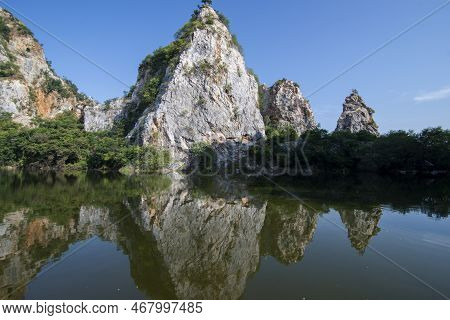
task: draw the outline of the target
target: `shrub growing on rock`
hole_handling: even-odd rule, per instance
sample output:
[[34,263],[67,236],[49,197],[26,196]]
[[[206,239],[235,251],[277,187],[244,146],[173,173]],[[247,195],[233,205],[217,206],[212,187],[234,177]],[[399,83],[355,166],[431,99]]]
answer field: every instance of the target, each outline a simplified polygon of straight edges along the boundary
[[18,66],[12,62],[10,61],[6,61],[8,62],[0,62],[0,77],[11,77],[17,74],[18,70]]

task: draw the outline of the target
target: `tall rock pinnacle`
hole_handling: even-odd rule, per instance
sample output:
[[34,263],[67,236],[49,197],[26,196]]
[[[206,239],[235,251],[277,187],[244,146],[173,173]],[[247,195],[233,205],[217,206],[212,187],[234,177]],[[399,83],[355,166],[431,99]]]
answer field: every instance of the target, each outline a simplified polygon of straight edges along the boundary
[[378,126],[373,119],[373,115],[375,112],[373,109],[367,106],[361,96],[359,95],[357,90],[353,90],[350,96],[347,97],[343,106],[343,112],[339,118],[336,131],[349,131],[353,133],[364,131],[368,132],[375,135],[379,135]]
[[[170,149],[175,161],[184,162],[192,146],[198,143],[223,146],[222,150],[235,150],[234,146],[250,143],[264,136],[264,123],[258,107],[258,84],[254,76],[248,72],[237,42],[228,30],[226,20],[209,5],[203,5],[200,10],[196,11],[191,19],[176,35],[176,41],[146,58],[140,67],[138,80],[127,109],[127,121],[134,124],[128,136],[131,140],[144,145],[152,145]],[[230,159],[229,154],[222,157]]]
[[268,89],[266,92],[264,101],[263,114],[265,120],[268,124],[276,126],[292,126],[299,136],[307,131],[317,127],[313,112],[307,99],[302,96],[299,85],[292,81],[283,79],[276,82],[275,85]]

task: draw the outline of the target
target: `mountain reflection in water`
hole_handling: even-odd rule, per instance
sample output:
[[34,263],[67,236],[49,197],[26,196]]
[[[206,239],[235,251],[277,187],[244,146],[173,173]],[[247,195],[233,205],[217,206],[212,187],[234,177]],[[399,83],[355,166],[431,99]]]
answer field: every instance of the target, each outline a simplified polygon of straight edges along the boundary
[[[131,278],[136,287],[136,292],[124,292],[121,298],[137,297],[157,299],[233,299],[259,297],[251,294],[253,287],[257,287],[261,295],[267,298],[283,298],[270,293],[272,278],[280,277],[278,265],[266,275],[265,257],[270,257],[283,266],[301,266],[312,242],[321,240],[316,234],[322,218],[332,217],[348,231],[347,250],[350,246],[357,256],[348,259],[366,259],[368,245],[384,228],[380,226],[384,213],[403,218],[411,233],[417,222],[407,222],[408,217],[419,217],[420,221],[433,218],[439,226],[440,243],[447,241],[448,232],[448,181],[393,181],[375,177],[326,181],[305,181],[283,180],[277,181],[303,201],[294,198],[264,179],[248,181],[215,178],[175,179],[164,176],[147,176],[135,177],[92,175],[69,176],[53,174],[44,175],[4,172],[0,174],[0,298],[12,299],[49,297],[42,290],[38,274],[46,268],[55,266],[45,273],[45,285],[52,289],[52,270],[66,270],[67,276],[76,278],[78,274],[69,273],[68,265],[79,263],[75,251],[73,261],[54,265],[62,256],[73,251],[73,245],[97,237],[99,241],[113,244],[118,249],[113,254],[127,257],[129,264],[114,271],[122,278]],[[327,289],[327,283],[317,282],[314,290],[310,290],[311,298],[365,298],[357,292],[342,292],[343,296],[317,293]],[[336,243],[327,240],[328,250],[311,248],[311,255],[339,254]],[[73,287],[64,287],[57,297],[74,297],[83,299],[86,294]],[[409,296],[406,292],[404,298],[442,298],[415,286],[417,295]],[[299,298],[309,292],[306,287],[296,292],[296,288],[285,288],[290,298]],[[92,292],[94,298],[111,298],[97,284],[96,291]],[[93,282],[107,276],[92,269]],[[450,294],[448,276],[442,284],[442,290]],[[448,250],[447,246],[429,247],[429,251]],[[447,256],[436,262],[444,265],[450,261]],[[423,240],[423,245],[430,245],[432,240]],[[433,234],[433,230],[426,230],[427,237]],[[105,284],[116,279],[103,279]],[[107,269],[107,259],[102,266]],[[313,273],[310,278],[321,276]],[[402,297],[401,292],[393,297]]]

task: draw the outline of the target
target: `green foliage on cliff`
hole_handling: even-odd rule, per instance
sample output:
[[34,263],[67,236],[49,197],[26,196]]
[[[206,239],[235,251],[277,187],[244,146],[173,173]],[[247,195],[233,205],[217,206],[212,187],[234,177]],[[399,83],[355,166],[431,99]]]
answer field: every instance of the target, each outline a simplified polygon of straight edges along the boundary
[[10,61],[6,61],[8,62],[0,62],[0,78],[5,77],[11,77],[17,74],[18,72],[18,66],[14,63]]
[[141,147],[129,145],[119,132],[85,132],[82,125],[73,114],[69,113],[62,114],[53,120],[46,120],[40,119],[36,120],[33,128],[29,129],[13,123],[10,114],[1,113],[0,118],[0,166],[16,166],[35,169],[54,170],[96,170],[117,171],[127,166],[131,166],[140,171],[156,171],[167,165],[169,158],[166,153],[151,147]]
[[282,144],[285,143],[298,139],[298,135],[293,127],[289,125],[281,126],[277,126],[267,125],[266,128],[266,132],[267,142],[270,143]]
[[79,91],[78,87],[70,80],[66,78],[64,78],[64,81],[67,87],[67,90],[79,100],[82,101],[88,100],[89,99],[87,95]]
[[183,51],[185,51],[191,42],[191,36],[196,30],[206,28],[206,24],[198,18],[198,12],[196,12],[188,22],[180,29],[175,34],[175,41],[164,47],[159,48],[145,58],[139,67],[138,81],[145,77],[146,81],[139,93],[140,103],[137,105],[131,103],[128,107],[128,115],[123,124],[125,132],[129,131],[145,110],[154,103],[160,91],[161,85],[168,69],[176,66]]
[[51,77],[48,72],[44,72],[44,80],[42,86],[42,88],[46,94],[50,94],[50,93],[54,92],[58,93],[61,97],[65,98],[69,98],[70,94],[69,90],[65,87],[63,82],[59,79]]
[[10,39],[11,30],[7,25],[5,20],[1,17],[0,18],[0,32],[1,38],[5,39],[8,43]]
[[229,29],[230,29],[230,20],[222,13],[216,10],[216,12],[218,16],[220,21]]
[[19,147],[22,140],[22,134],[23,134],[21,126],[17,124],[12,122],[11,115],[6,113],[0,113],[0,166],[11,166],[16,164],[17,156],[19,153]]
[[33,33],[26,25],[19,21],[16,26],[17,26],[18,32],[22,35],[28,35],[33,37],[34,35]]
[[142,89],[139,93],[139,95],[141,102],[147,106],[151,105],[155,100],[157,97],[158,92],[161,84],[161,78],[157,77],[152,77],[145,83]]
[[232,41],[237,50],[243,55],[244,54],[244,50],[242,46],[239,42],[237,36],[234,34],[232,34]]
[[189,37],[197,30],[201,30],[206,28],[206,24],[194,13],[193,17],[181,28],[175,33],[175,39],[178,40],[182,40],[189,41]]
[[[64,77],[64,81],[57,78],[52,77],[48,72],[44,72],[43,75],[44,79],[42,84],[42,88],[46,94],[51,94],[49,93],[55,92],[63,98],[70,98],[71,96],[76,97],[80,101],[84,101],[89,99],[85,94],[80,92],[77,86],[71,81],[65,78]],[[48,61],[50,67],[52,63]]]

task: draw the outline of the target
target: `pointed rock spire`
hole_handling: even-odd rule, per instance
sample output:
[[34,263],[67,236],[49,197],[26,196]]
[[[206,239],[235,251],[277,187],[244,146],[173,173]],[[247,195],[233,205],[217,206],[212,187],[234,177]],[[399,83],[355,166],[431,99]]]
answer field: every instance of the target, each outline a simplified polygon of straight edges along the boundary
[[363,99],[359,94],[357,90],[353,90],[350,96],[347,97],[343,106],[343,112],[338,120],[337,127],[336,131],[349,131],[353,133],[364,131],[368,132],[375,135],[379,135],[378,126],[375,122],[373,116],[375,112],[374,110],[366,105]]
[[266,124],[277,126],[292,126],[299,136],[307,131],[318,127],[315,120],[314,115],[309,102],[306,98],[304,98],[298,84],[289,80],[284,79],[278,81],[271,88],[267,89],[264,101],[263,114]]
[[[197,144],[218,145],[227,153],[236,146],[251,143],[265,135],[263,119],[258,106],[258,84],[254,76],[247,71],[244,59],[235,38],[231,35],[223,18],[210,5],[204,5],[176,35],[176,41],[146,58],[140,68],[138,81],[132,94],[130,112],[135,118],[130,121],[134,124],[129,135],[129,139],[143,145],[151,145],[167,148],[171,151],[173,160],[179,163],[186,162],[190,149]],[[233,155],[227,154],[219,155],[219,159],[230,159]]]

